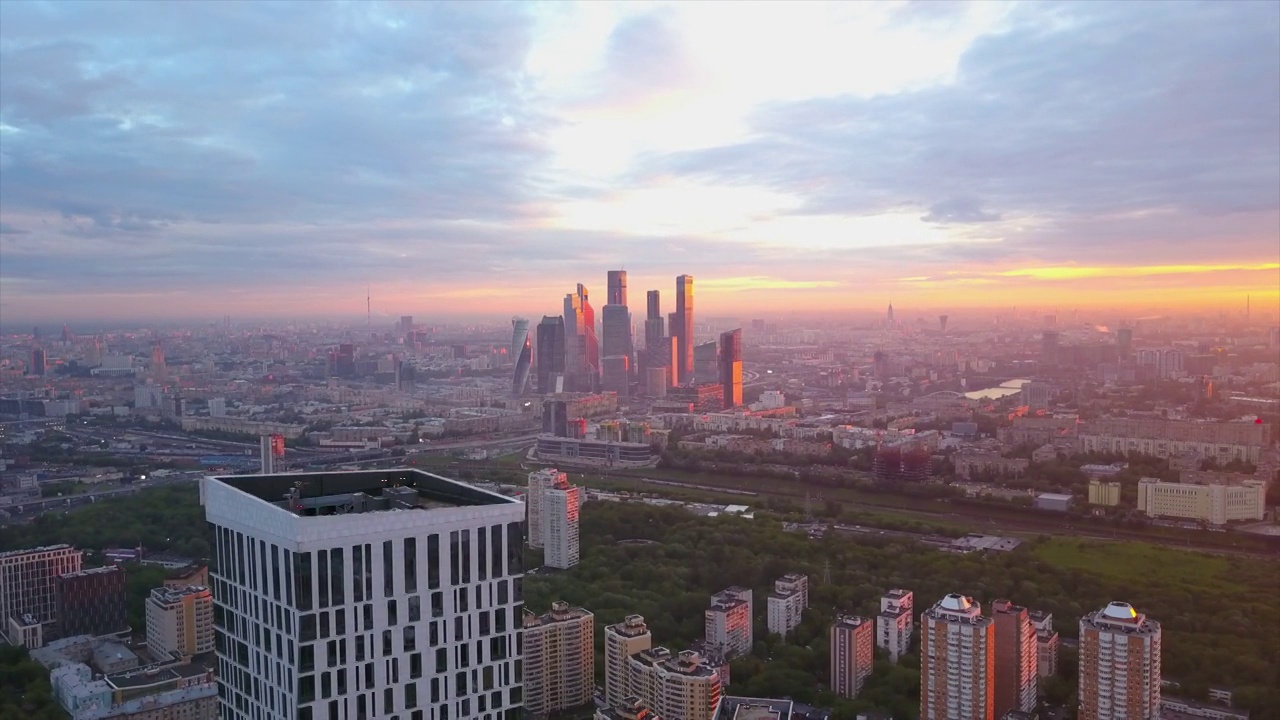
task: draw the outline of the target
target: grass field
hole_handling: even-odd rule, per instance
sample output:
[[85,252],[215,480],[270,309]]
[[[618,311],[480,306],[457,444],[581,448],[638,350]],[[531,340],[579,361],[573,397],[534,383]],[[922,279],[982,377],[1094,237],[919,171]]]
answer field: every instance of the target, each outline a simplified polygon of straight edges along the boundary
[[1215,587],[1225,590],[1241,587],[1232,578],[1231,563],[1224,557],[1135,542],[1101,542],[1058,537],[1037,547],[1035,552],[1039,558],[1056,566],[1091,573],[1112,581],[1139,584],[1145,579],[1158,576],[1161,582],[1198,588]]

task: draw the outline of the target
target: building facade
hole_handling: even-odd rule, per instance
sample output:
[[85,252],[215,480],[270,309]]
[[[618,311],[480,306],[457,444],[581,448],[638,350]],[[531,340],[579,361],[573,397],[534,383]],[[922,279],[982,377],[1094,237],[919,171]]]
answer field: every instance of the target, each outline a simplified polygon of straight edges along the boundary
[[287,475],[207,477],[201,483],[202,502],[215,536],[215,564],[211,569],[222,720],[319,720],[323,718],[403,718],[420,709],[439,718],[520,718],[522,713],[519,634],[522,617],[524,509],[519,501],[426,472],[400,469]]
[[708,646],[719,650],[729,659],[751,653],[754,644],[753,633],[753,608],[752,591],[748,588],[733,586],[711,596],[710,606],[704,613],[705,633],[705,642]]
[[991,618],[983,616],[979,604],[972,599],[958,594],[950,594],[922,614],[920,720],[995,720],[995,625]]
[[627,698],[638,696],[631,681],[629,661],[631,657],[652,648],[652,636],[642,615],[629,615],[620,623],[606,627],[604,632],[605,674],[604,688],[606,705],[610,707],[620,704]]
[[0,619],[7,634],[11,618],[30,615],[39,623],[52,623],[58,620],[56,578],[63,574],[80,572],[82,563],[82,551],[65,544],[55,545],[0,553]]
[[913,592],[902,589],[892,589],[880,599],[880,612],[876,618],[876,644],[887,651],[890,657],[890,661],[896,664],[901,656],[910,651],[914,625],[913,602]]
[[689,275],[681,275],[676,278],[676,311],[673,315],[673,321],[669,330],[676,343],[676,354],[678,362],[675,369],[673,384],[682,385],[692,381],[694,365],[694,335],[693,331],[694,321],[693,276]]
[[1169,483],[1156,478],[1141,478],[1138,485],[1137,509],[1152,518],[1179,518],[1221,525],[1229,522],[1262,520],[1265,516],[1266,485],[1264,481],[1251,479],[1235,482]]
[[830,630],[829,647],[829,657],[830,689],[842,697],[855,698],[872,671],[874,662],[875,633],[871,619],[855,616],[839,615]]
[[1037,667],[1038,675],[1042,678],[1050,677],[1057,674],[1058,662],[1059,634],[1054,630],[1052,614],[1042,611],[1029,611],[1029,617],[1036,632],[1037,658]]
[[549,567],[566,569],[577,564],[580,557],[579,523],[583,489],[568,484],[565,474],[561,473],[551,486],[543,490],[541,502],[541,532],[544,551],[544,564]]
[[1114,481],[1106,481],[1096,478],[1089,481],[1088,490],[1088,503],[1096,505],[1111,506],[1113,507],[1119,505],[1121,497],[1121,483]]
[[1085,616],[1080,620],[1079,639],[1078,719],[1083,720],[1157,720],[1161,715],[1161,630],[1158,623],[1148,619],[1127,603],[1113,602],[1106,607]]
[[743,402],[742,330],[740,328],[725,332],[720,335],[719,359],[719,382],[723,386],[724,402],[724,408],[728,409],[741,406]]
[[808,608],[808,577],[800,574],[790,573],[775,581],[774,591],[768,597],[768,608],[767,625],[770,632],[779,634],[785,638],[800,624],[804,610]]
[[995,716],[1000,717],[1011,711],[1031,712],[1035,710],[1038,692],[1038,656],[1036,630],[1025,607],[1015,605],[1007,600],[994,600],[991,607],[995,628]]
[[527,478],[527,486],[525,498],[526,520],[528,527],[528,545],[533,548],[542,548],[544,543],[543,538],[543,502],[545,491],[561,482],[567,482],[566,474],[552,468],[545,468],[530,473]]
[[58,623],[61,636],[68,637],[78,635],[101,635],[119,632],[127,628],[127,597],[125,572],[120,566],[112,565],[59,575],[55,581]]
[[590,704],[594,690],[594,615],[581,607],[570,607],[566,602],[556,601],[549,612],[539,615],[526,611],[523,620],[523,664],[524,707],[528,712],[541,716]]
[[1152,419],[1104,419],[1083,423],[1079,429],[1079,443],[1081,452],[1124,453],[1136,452],[1157,457],[1165,458],[1186,453],[1193,453],[1203,458],[1216,458],[1221,465],[1236,459],[1256,464],[1269,441],[1271,428],[1266,424],[1238,422],[1207,422]]
[[628,658],[628,666],[635,695],[662,718],[679,718],[683,720],[716,720],[722,696],[721,682],[718,672],[704,661],[698,653],[690,650],[673,653],[661,646],[637,653]]
[[156,652],[164,654],[175,653],[180,656],[188,657],[213,651],[215,647],[213,596],[209,587],[192,586],[179,589],[164,587],[153,589],[146,601],[147,646]]

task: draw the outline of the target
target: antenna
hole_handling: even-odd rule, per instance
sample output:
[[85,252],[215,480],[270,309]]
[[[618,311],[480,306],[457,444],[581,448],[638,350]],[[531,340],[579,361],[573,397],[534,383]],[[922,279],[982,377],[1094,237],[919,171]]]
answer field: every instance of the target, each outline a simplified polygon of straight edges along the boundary
[[367,285],[366,301],[367,311],[367,331],[371,337],[372,334],[371,329],[371,285]]

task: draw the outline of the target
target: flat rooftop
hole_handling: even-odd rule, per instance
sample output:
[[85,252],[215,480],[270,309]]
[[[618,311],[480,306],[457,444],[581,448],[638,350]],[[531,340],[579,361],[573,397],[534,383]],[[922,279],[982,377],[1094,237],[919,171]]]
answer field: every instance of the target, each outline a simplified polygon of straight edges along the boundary
[[295,473],[287,474],[214,476],[210,479],[302,516],[316,516],[373,512],[400,509],[432,509],[507,504],[516,504],[518,500],[431,473],[413,469],[388,469],[382,470]]

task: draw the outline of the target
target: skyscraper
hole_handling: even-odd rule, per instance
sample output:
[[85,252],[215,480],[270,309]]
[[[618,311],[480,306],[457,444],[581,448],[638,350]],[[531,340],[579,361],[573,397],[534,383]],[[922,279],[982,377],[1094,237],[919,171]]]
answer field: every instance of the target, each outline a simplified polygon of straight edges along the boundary
[[743,402],[742,330],[740,328],[725,332],[720,335],[719,363],[719,380],[723,387],[724,395],[724,407],[728,409],[741,406]]
[[1042,332],[1041,364],[1047,367],[1058,365],[1059,337],[1059,332],[1051,330],[1046,330]]
[[830,630],[829,648],[830,690],[843,697],[855,699],[873,668],[875,646],[873,624],[870,619],[854,616],[838,615]]
[[947,596],[921,615],[921,661],[920,720],[994,720],[995,627],[991,618],[982,616],[980,605],[971,598],[952,593]]
[[544,564],[551,568],[566,569],[577,564],[580,556],[579,529],[579,516],[582,497],[582,489],[569,484],[565,475],[560,473],[550,486],[543,490],[540,509],[541,537],[544,549]]
[[518,397],[524,393],[528,383],[532,361],[532,345],[528,319],[515,316],[512,320],[513,333],[510,352],[514,367],[512,386],[512,397]]
[[891,301],[888,306],[886,317],[886,322],[888,325],[892,325],[895,319],[894,316],[894,310]]
[[626,306],[628,304],[627,299],[627,272],[624,270],[612,270],[607,272],[607,287],[606,304]]
[[607,392],[614,392],[620,397],[628,396],[630,389],[631,368],[630,359],[627,355],[606,355],[602,360],[601,389]]
[[675,374],[676,380],[675,384],[686,384],[692,380],[694,360],[693,350],[694,336],[693,332],[694,314],[693,277],[689,275],[681,275],[676,278],[676,306],[675,319],[670,330],[671,334],[676,339],[679,365]]
[[576,292],[566,295],[564,306],[564,327],[566,342],[566,388],[577,391],[595,391],[599,376],[599,347],[595,331],[594,311],[589,301],[587,290],[582,284],[578,284]]
[[718,354],[719,350],[718,343],[714,340],[694,345],[694,369],[691,379],[694,383],[701,384],[718,382],[719,374]]
[[537,327],[536,342],[537,391],[542,394],[550,394],[562,391],[566,365],[566,347],[565,318],[561,316],[544,316]]
[[41,376],[46,375],[47,365],[46,354],[43,348],[35,347],[31,349],[30,358],[30,366],[28,370],[28,375]]
[[625,358],[624,366],[619,376],[618,360],[608,363],[602,360],[601,370],[603,375],[606,365],[610,365],[613,372],[607,383],[607,389],[616,392],[621,396],[628,393],[635,366],[635,356],[631,314],[627,305],[627,280],[626,271],[617,270],[607,272],[607,303],[602,310],[602,333],[601,354],[603,359],[616,358]]
[[992,614],[995,624],[995,716],[1002,717],[1009,711],[1032,712],[1036,706],[1038,686],[1038,663],[1036,630],[1025,607],[1013,605],[1009,600],[995,600],[992,604]]
[[490,713],[497,717],[520,717],[522,710],[519,648],[524,510],[520,501],[415,469],[296,475],[206,477],[201,482],[201,498],[215,537],[216,568],[209,573],[215,605],[220,715],[224,720],[285,717],[300,720],[408,717],[410,709],[433,705],[437,717],[468,718]]
[[1112,602],[1107,607],[1084,616],[1079,623],[1079,704],[1078,717],[1082,720],[1156,720],[1161,715],[1161,629],[1158,623],[1139,613],[1128,603]]
[[591,702],[594,689],[594,615],[581,607],[571,607],[564,601],[554,601],[549,613],[536,615],[526,610],[523,619],[524,664],[523,669],[524,695],[524,709],[538,717],[564,710],[578,708]]

